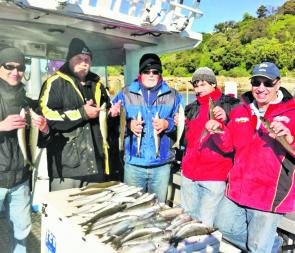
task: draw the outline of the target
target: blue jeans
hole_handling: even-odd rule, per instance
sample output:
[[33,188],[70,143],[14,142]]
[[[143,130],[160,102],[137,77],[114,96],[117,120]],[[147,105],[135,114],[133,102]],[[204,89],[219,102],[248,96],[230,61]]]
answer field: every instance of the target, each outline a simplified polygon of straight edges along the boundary
[[201,221],[207,225],[212,227],[214,222],[218,206],[224,195],[225,182],[219,181],[193,181],[183,176],[182,175],[181,180],[180,196],[181,204],[185,211],[195,219]]
[[124,182],[128,185],[130,185],[142,188],[144,192],[156,193],[157,196],[160,202],[165,202],[167,193],[168,186],[170,175],[170,169],[171,165],[169,164],[161,165],[157,167],[153,167],[149,168],[141,167],[125,163],[124,170]]
[[4,188],[0,188],[0,211],[4,207],[6,216],[9,224],[11,225],[10,240],[10,244],[9,246],[10,252],[17,253],[26,253],[26,240],[30,232],[31,228],[31,199],[30,192],[29,181],[27,181],[10,189]]
[[248,208],[238,205],[226,197],[225,196],[220,204],[219,212],[218,212],[215,225],[219,228],[224,238],[240,248],[241,249],[248,252],[263,253],[270,253],[276,251],[273,248],[276,236],[276,230],[279,222],[282,215]]

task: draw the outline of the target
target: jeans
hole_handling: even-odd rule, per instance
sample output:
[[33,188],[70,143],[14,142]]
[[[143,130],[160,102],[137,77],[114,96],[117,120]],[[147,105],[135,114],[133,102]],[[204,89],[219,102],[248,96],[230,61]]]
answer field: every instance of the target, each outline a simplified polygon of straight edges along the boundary
[[230,200],[226,197],[224,197],[220,205],[219,211],[217,215],[215,225],[221,232],[224,238],[240,248],[241,249],[248,252],[263,253],[269,253],[274,252],[273,248],[276,236],[276,230],[279,222],[282,215],[279,214],[252,209],[241,206]]
[[224,195],[225,182],[219,181],[193,181],[183,176],[182,175],[181,180],[180,197],[181,205],[187,213],[195,219],[201,221],[207,225],[213,227],[214,220],[216,216],[218,206]]
[[4,188],[0,188],[0,210],[4,208],[5,212],[8,222],[11,227],[10,239],[9,252],[18,253],[26,253],[26,240],[30,232],[31,228],[31,199],[30,192],[29,181],[27,181],[10,189]]
[[171,166],[170,164],[160,165],[161,166],[147,168],[129,164],[126,163],[124,167],[124,182],[128,185],[130,185],[142,188],[144,192],[148,192],[156,194],[160,202],[165,202],[167,193],[168,186],[170,175],[170,170]]

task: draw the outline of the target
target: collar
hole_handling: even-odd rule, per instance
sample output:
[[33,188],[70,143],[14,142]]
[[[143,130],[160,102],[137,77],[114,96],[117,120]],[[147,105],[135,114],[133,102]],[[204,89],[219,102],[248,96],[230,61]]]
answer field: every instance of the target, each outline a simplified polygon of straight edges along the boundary
[[220,89],[216,87],[215,90],[208,94],[202,97],[197,96],[196,99],[200,104],[208,104],[209,102],[209,98],[210,98],[215,102],[220,99],[220,98],[222,95],[222,93]]

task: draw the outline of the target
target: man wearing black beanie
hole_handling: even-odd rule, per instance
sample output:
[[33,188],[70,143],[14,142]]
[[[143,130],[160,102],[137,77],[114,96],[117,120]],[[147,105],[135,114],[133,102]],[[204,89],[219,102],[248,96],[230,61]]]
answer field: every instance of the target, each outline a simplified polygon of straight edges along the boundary
[[49,130],[45,118],[41,116],[35,118],[28,122],[19,114],[25,108],[34,108],[34,104],[32,100],[27,97],[24,87],[21,81],[25,70],[25,59],[23,54],[19,49],[12,47],[7,47],[0,50],[0,162],[0,210],[5,209],[7,217],[7,223],[11,226],[10,230],[14,232],[8,234],[14,237],[10,239],[9,252],[19,253],[26,252],[26,240],[30,232],[31,226],[31,198],[29,181],[30,175],[29,167],[25,160],[27,160],[26,153],[22,151],[18,137],[18,133],[27,134],[25,127],[26,125],[36,127],[43,133],[47,134]]
[[104,145],[100,129],[99,118],[100,107],[105,103],[107,108],[110,107],[110,100],[104,87],[101,83],[99,76],[91,72],[90,69],[92,62],[92,55],[91,51],[84,41],[78,38],[73,38],[69,45],[69,49],[66,59],[66,63],[52,76],[43,85],[39,101],[44,115],[47,119],[55,137],[51,143],[47,148],[48,162],[48,167],[51,184],[51,191],[63,189],[80,187],[90,182],[94,182],[105,181],[106,177],[109,173],[108,169],[107,150],[102,147]]
[[130,185],[141,187],[144,191],[155,193],[161,202],[165,202],[170,174],[171,163],[174,158],[174,153],[171,149],[172,143],[171,135],[175,130],[173,118],[182,102],[182,98],[175,89],[169,87],[162,79],[162,65],[159,56],[153,53],[143,54],[139,62],[139,78],[127,86],[119,93],[113,101],[114,106],[111,109],[111,115],[115,117],[120,113],[120,105],[124,107],[128,116],[127,121],[128,130],[125,139],[125,155],[124,182]]

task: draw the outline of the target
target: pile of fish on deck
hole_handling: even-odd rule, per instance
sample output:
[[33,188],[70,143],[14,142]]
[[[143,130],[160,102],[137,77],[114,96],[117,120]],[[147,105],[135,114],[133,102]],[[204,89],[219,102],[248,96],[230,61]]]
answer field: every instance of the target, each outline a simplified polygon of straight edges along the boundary
[[155,194],[147,193],[143,193],[139,187],[129,186],[119,182],[111,181],[113,182],[99,183],[82,188],[76,193],[70,194],[67,199],[71,212],[67,215],[69,220],[81,226],[82,231],[86,236],[95,236],[102,243],[109,244],[116,250],[120,252],[171,252],[172,247],[175,252],[182,252],[184,246],[188,243],[197,243],[199,235],[209,235],[216,230],[194,220],[188,215],[183,213],[183,209],[178,207],[174,208],[170,208],[163,203],[159,203]]

